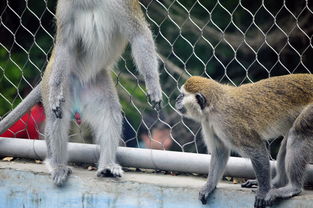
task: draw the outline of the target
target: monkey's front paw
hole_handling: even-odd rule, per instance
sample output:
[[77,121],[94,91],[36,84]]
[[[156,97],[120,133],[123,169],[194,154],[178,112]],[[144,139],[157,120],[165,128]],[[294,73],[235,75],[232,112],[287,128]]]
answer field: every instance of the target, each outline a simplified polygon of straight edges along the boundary
[[260,197],[256,196],[255,199],[254,208],[266,208],[264,207],[269,206],[264,198],[265,197]]
[[56,168],[52,171],[51,175],[55,185],[59,186],[63,186],[65,181],[66,181],[68,177],[72,172],[72,171],[69,167],[63,166],[61,166]]
[[199,194],[199,199],[202,203],[204,206],[207,202],[207,201],[209,194],[208,192],[204,192],[200,191]]
[[150,95],[149,97],[148,95],[149,101],[151,104],[153,109],[156,109],[154,110],[160,111],[161,109],[161,101],[156,102],[152,101],[151,102]]
[[113,164],[109,165],[103,168],[98,170],[97,172],[97,176],[100,177],[122,177],[123,173],[123,171],[120,165],[116,164]]
[[203,203],[201,204],[206,204],[209,196],[215,188],[210,188],[206,185],[204,186],[203,186],[199,193],[199,200]]
[[247,180],[245,183],[241,184],[241,187],[246,188],[253,188],[258,186],[258,184],[257,180]]
[[148,90],[148,99],[154,109],[159,110],[161,109],[162,93],[162,91],[160,87],[156,87],[156,88]]

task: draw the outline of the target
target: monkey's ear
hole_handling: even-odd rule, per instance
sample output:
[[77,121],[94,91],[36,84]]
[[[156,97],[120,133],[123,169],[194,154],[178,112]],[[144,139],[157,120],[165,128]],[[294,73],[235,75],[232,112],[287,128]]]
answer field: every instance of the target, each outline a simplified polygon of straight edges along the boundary
[[202,110],[206,107],[207,101],[205,97],[200,93],[196,93],[195,97],[196,97],[197,102]]

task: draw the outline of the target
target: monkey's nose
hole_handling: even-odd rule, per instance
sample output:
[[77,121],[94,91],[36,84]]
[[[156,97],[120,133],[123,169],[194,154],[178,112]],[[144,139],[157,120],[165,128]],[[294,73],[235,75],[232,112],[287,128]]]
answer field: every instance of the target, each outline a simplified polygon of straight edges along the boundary
[[183,93],[179,94],[175,101],[178,102],[181,100],[183,100],[181,99],[185,96],[182,94]]
[[187,111],[185,107],[184,107],[180,101],[179,101],[175,103],[175,107],[180,113],[185,114]]

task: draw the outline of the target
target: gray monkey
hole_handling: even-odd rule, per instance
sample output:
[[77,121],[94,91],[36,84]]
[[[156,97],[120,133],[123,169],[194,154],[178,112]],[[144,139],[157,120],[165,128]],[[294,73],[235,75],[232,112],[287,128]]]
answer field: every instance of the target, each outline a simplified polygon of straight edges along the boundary
[[50,59],[45,71],[42,82],[5,118],[0,122],[0,132],[4,131],[31,107],[42,98],[46,116],[45,137],[47,145],[47,155],[46,162],[55,184],[59,186],[63,185],[71,171],[67,164],[68,157],[67,152],[67,145],[71,116],[75,114],[80,116],[81,120],[91,126],[95,139],[100,147],[97,176],[101,177],[105,176],[120,177],[123,173],[120,165],[116,163],[116,153],[122,130],[122,121],[121,108],[111,75],[111,69],[124,50],[129,41],[131,45],[133,57],[139,71],[143,76],[146,85],[148,97],[155,108],[159,108],[162,97],[162,92],[159,81],[159,77],[157,55],[152,35],[140,7],[138,0],[59,0],[57,4],[56,16],[57,22],[57,31],[55,45]]

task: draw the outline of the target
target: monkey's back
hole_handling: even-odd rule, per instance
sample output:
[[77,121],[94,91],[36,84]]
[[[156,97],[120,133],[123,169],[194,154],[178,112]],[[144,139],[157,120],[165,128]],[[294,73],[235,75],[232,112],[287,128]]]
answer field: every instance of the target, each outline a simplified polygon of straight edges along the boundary
[[247,129],[255,129],[259,132],[263,132],[263,137],[267,137],[272,138],[286,132],[290,128],[296,117],[300,114],[304,107],[313,102],[313,75],[309,74],[292,74],[294,75],[289,75],[274,77],[262,80],[255,83],[247,84],[238,87],[230,88],[226,87],[227,91],[226,96],[223,100],[226,104],[220,112],[223,112],[230,116],[226,122],[230,124],[230,128],[240,123]]
[[279,76],[261,80],[257,82],[250,84],[246,84],[239,87],[234,91],[234,95],[246,101],[250,100],[254,102],[259,102],[261,108],[261,103],[268,106],[272,104],[281,104],[282,106],[286,105],[299,106],[305,105],[313,101],[313,74],[292,74],[290,75]]

